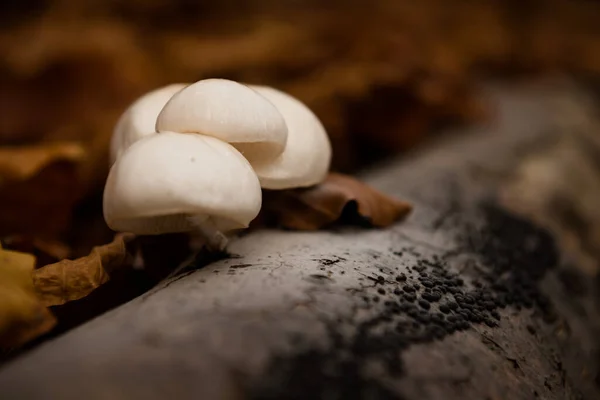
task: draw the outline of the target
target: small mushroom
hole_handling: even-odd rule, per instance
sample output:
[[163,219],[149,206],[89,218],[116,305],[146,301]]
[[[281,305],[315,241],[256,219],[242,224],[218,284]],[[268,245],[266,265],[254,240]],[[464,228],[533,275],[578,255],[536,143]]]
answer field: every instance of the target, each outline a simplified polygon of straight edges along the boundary
[[256,92],[245,85],[227,79],[205,79],[188,86],[173,96],[166,104],[158,116],[156,123],[156,132],[196,133],[214,137],[235,146],[251,163],[255,160],[272,160],[283,152],[287,141],[287,127],[283,117],[274,105]]
[[155,133],[156,120],[161,110],[171,97],[186,86],[185,84],[172,84],[147,93],[133,102],[121,116],[116,125],[111,139],[110,148],[110,164],[112,165],[124,150],[138,140],[144,137]]
[[256,159],[251,162],[263,188],[270,189],[285,189],[311,186],[321,182],[325,179],[330,166],[332,149],[327,133],[321,122],[309,108],[297,99],[283,92],[273,88],[264,86],[249,86],[271,102],[283,116],[288,129],[288,137],[286,146],[283,152],[274,160],[264,159]]
[[145,235],[195,231],[199,230],[207,239],[210,247],[221,249],[227,244],[225,234],[234,230],[246,228],[261,209],[262,195],[258,179],[249,163],[233,146],[209,136],[164,132],[139,139],[124,151],[111,168],[104,190],[103,205],[104,218],[112,230]]

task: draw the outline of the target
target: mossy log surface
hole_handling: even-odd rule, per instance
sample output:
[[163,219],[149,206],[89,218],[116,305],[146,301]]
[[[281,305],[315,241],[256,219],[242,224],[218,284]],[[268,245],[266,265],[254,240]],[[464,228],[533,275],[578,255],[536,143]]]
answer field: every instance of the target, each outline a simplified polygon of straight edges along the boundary
[[265,230],[251,233],[230,243],[230,256],[202,267],[194,265],[142,296],[20,356],[0,369],[0,398],[5,399],[315,399],[600,399],[598,338],[600,334],[598,262],[600,251],[600,134],[592,100],[569,82],[498,88],[485,87],[486,96],[495,111],[493,121],[426,148],[405,159],[380,166],[362,176],[367,182],[391,195],[412,201],[416,208],[408,219],[385,230],[343,229],[334,231],[303,233]]

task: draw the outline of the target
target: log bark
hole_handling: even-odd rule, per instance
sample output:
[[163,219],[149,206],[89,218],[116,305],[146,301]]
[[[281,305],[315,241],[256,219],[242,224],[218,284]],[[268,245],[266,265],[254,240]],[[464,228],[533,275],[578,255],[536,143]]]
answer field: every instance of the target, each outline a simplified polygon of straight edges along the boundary
[[493,123],[474,128],[402,160],[390,162],[363,175],[366,181],[387,193],[414,202],[415,212],[405,221],[385,230],[340,229],[326,232],[304,233],[269,230],[250,233],[230,244],[229,257],[205,266],[195,265],[142,296],[21,356],[0,369],[0,398],[39,399],[166,399],[355,399],[600,399],[598,372],[599,299],[598,257],[600,253],[600,149],[595,107],[588,95],[572,84],[563,82],[499,89],[486,86],[485,95],[497,111]]

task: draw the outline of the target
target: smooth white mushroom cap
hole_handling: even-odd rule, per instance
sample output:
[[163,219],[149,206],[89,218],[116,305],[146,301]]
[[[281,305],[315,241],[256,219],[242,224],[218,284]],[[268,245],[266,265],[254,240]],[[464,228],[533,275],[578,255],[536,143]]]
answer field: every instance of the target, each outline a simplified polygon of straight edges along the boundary
[[120,117],[114,129],[110,145],[110,163],[113,164],[123,151],[136,141],[148,135],[156,133],[155,128],[157,117],[164,106],[174,94],[184,88],[187,84],[173,84],[151,91],[134,101]]
[[288,129],[288,135],[287,144],[282,154],[273,160],[257,160],[251,163],[259,179],[262,187],[268,189],[285,189],[297,187],[305,187],[317,184],[324,180],[330,167],[332,150],[328,136],[325,129],[320,121],[312,111],[300,101],[289,95],[274,88],[263,86],[249,86],[275,105],[284,118]]
[[171,98],[160,112],[156,122],[156,130],[160,132],[167,131],[185,133],[196,133],[211,136],[231,144],[235,147],[250,161],[272,159],[282,153],[287,141],[287,127],[283,117],[274,105],[246,85],[224,79],[205,79],[197,82],[186,87]]
[[198,224],[206,223],[216,230],[224,232],[247,227],[260,211],[262,199],[260,184],[250,164],[237,150],[227,143],[208,136],[166,132],[161,134],[148,136],[132,144],[117,160],[110,170],[104,191],[103,206],[104,217],[110,229],[139,234],[158,234],[198,230]]

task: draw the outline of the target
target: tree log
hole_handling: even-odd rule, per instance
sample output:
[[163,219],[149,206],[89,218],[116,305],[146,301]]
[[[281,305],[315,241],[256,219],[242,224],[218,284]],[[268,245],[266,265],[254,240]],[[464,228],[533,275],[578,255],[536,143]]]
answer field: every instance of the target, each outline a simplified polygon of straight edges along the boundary
[[496,111],[493,122],[479,126],[364,174],[363,179],[384,192],[413,202],[415,210],[407,220],[385,230],[344,229],[306,233],[268,230],[253,232],[230,243],[229,257],[205,266],[195,265],[140,297],[26,353],[0,369],[0,398],[7,399],[267,399],[600,399],[598,371],[600,222],[600,128],[591,98],[572,83],[557,82],[505,88],[485,87],[485,96]]

